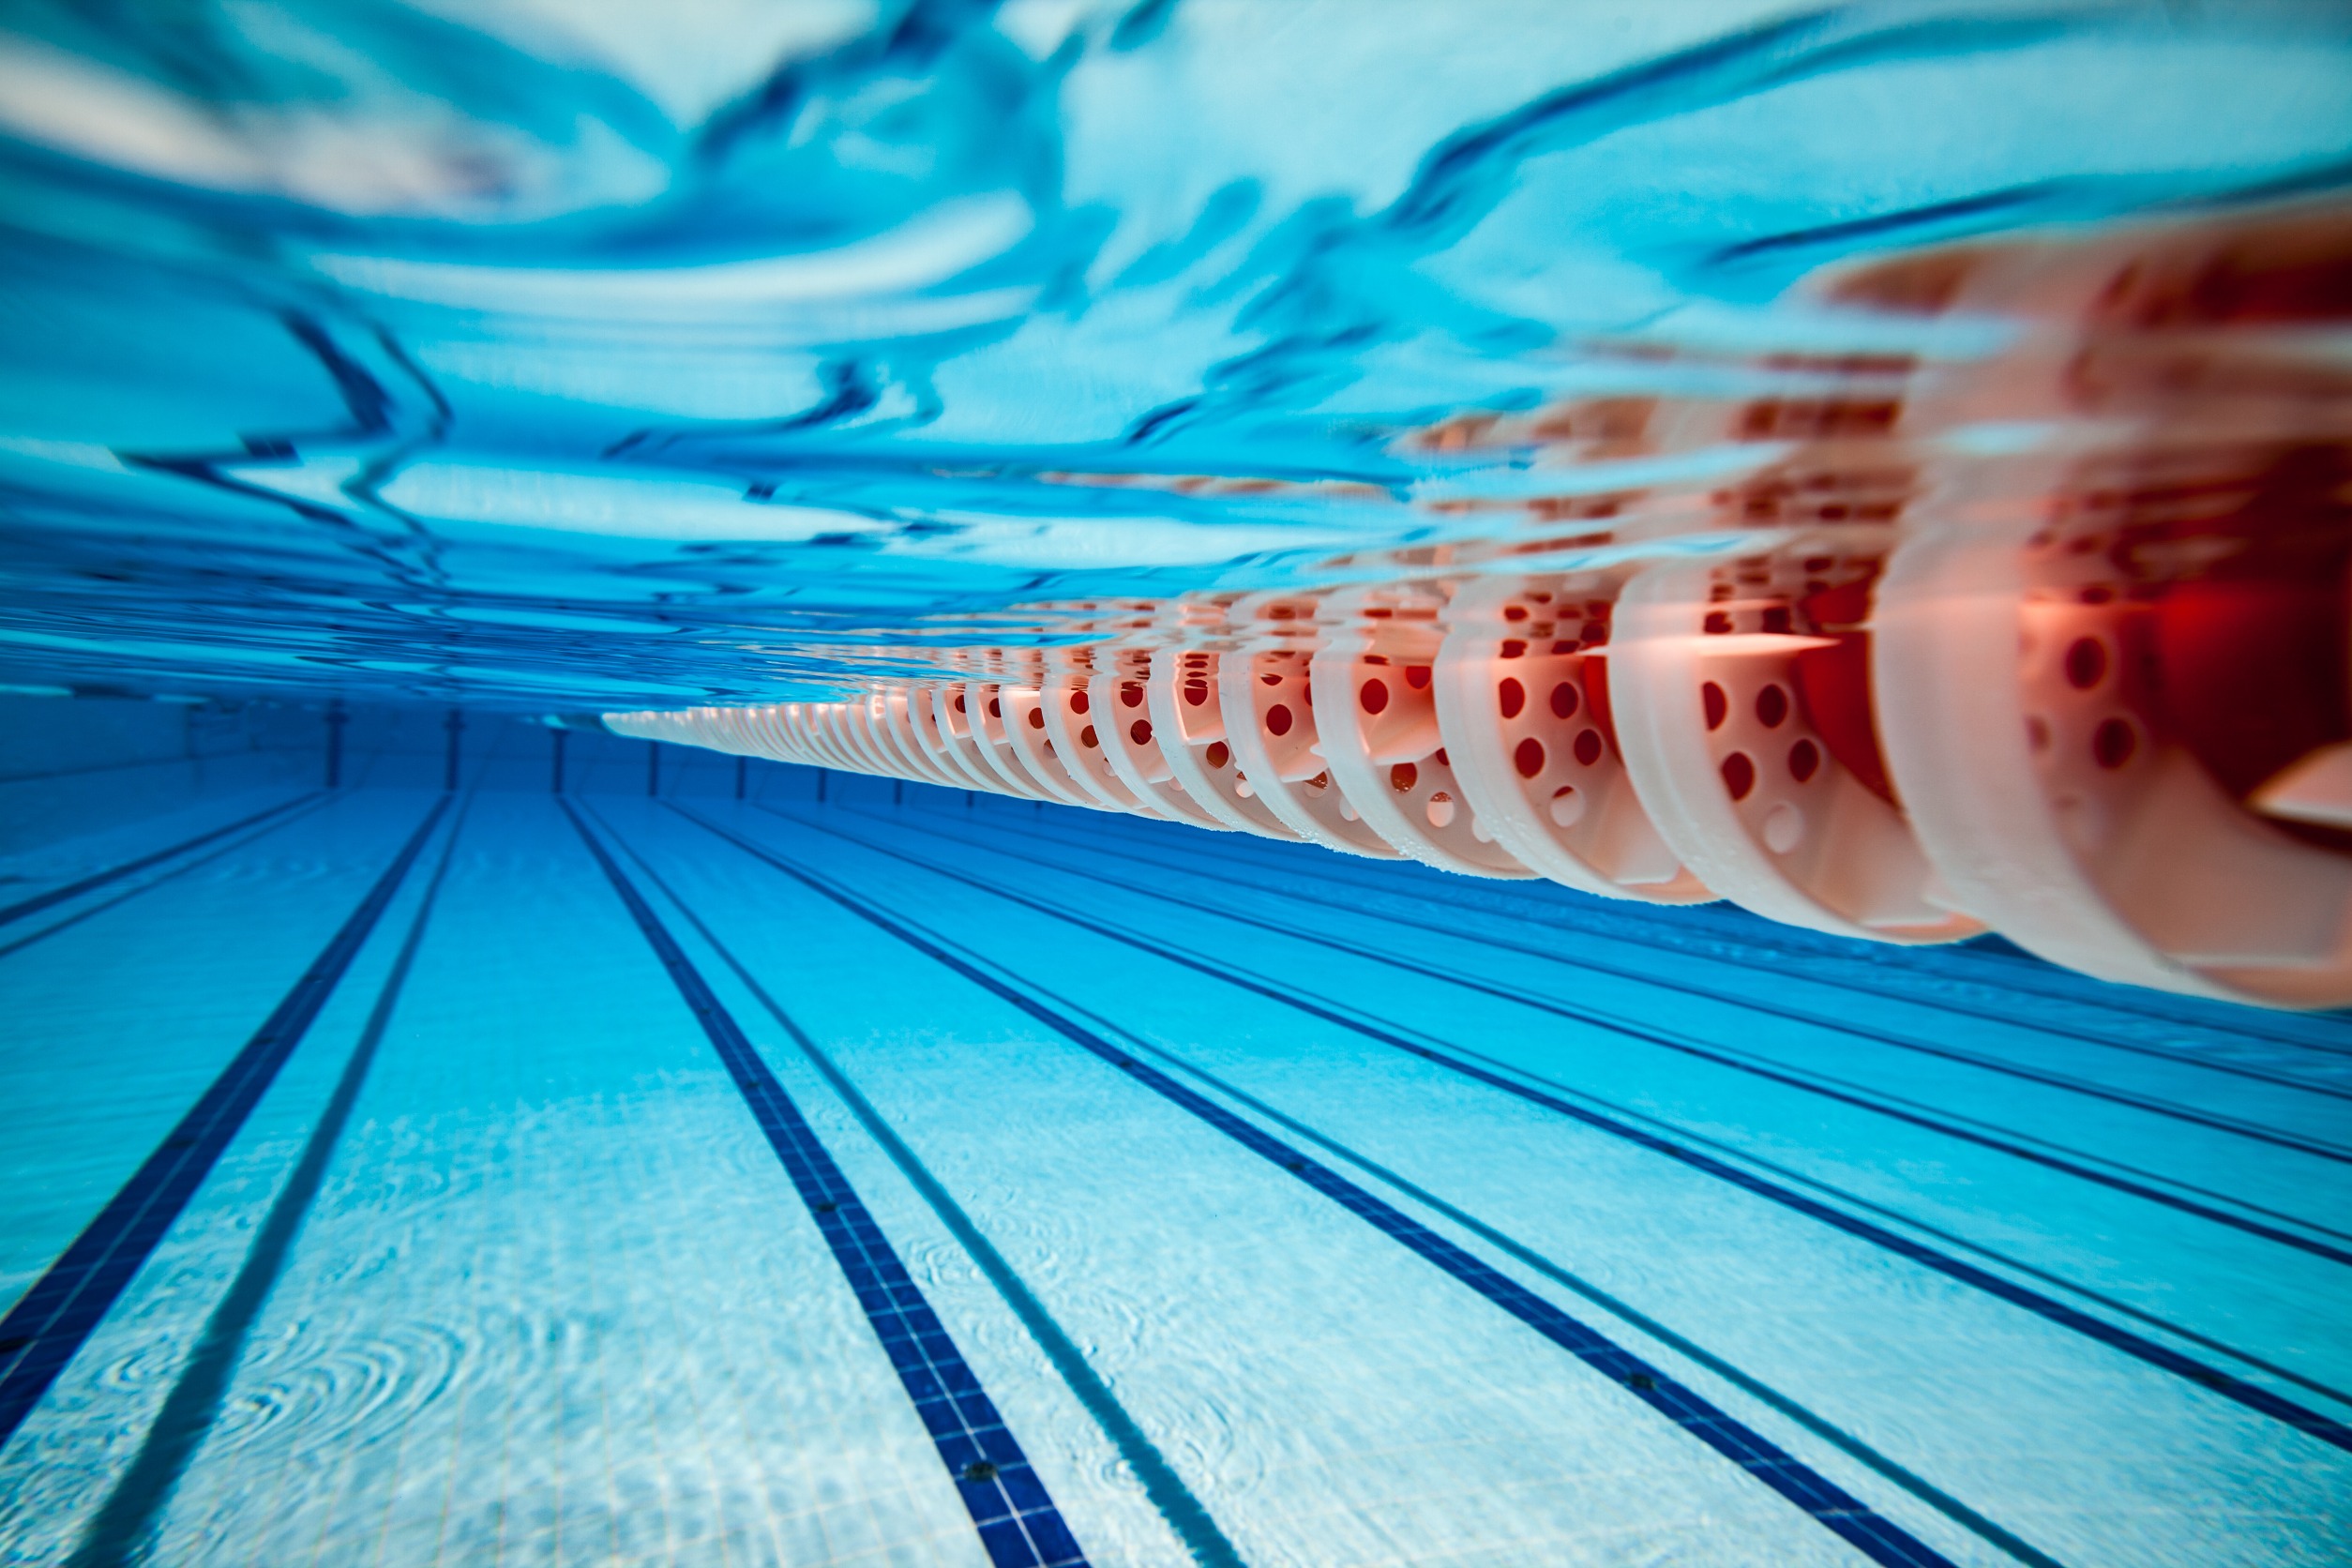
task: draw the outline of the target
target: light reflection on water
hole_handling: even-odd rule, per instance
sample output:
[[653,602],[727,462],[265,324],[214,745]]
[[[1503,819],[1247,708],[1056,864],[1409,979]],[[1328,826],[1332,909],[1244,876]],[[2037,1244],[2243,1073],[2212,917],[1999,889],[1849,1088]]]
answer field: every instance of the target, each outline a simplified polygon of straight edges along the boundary
[[[1964,309],[1892,310],[1835,280],[1956,240],[2090,249],[2135,223],[2211,234],[2335,190],[2352,138],[2347,38],[2316,12],[2217,20],[2156,8],[1655,7],[1564,18],[1550,7],[1195,4],[928,4],[602,13],[499,7],[464,24],[391,4],[294,4],[120,26],[76,7],[22,7],[0,51],[8,354],[0,381],[9,683],[236,694],[425,696],[546,708],[634,707],[816,695],[833,675],[917,671],[955,647],[1093,634],[1055,607],[1487,568],[1617,508],[1616,549],[1760,524],[1751,482],[1802,444],[1898,434],[1931,467],[2027,454],[2000,481],[2036,495],[2034,462],[2113,412],[2034,405],[2083,315],[1998,290]],[[1756,422],[1754,410],[1863,406],[1908,399],[1898,428]]]

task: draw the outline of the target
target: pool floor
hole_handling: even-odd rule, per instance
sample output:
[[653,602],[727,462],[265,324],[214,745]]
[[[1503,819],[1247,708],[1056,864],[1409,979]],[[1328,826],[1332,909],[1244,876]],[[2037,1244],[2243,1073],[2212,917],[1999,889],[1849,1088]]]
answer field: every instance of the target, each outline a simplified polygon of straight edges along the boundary
[[2352,1021],[2244,1011],[2096,984],[1995,949],[1871,949],[1710,910],[1666,912],[1108,817],[916,791],[815,800],[291,789],[232,794],[10,861],[0,887],[0,1560],[11,1564],[2340,1564],[2352,1559]]

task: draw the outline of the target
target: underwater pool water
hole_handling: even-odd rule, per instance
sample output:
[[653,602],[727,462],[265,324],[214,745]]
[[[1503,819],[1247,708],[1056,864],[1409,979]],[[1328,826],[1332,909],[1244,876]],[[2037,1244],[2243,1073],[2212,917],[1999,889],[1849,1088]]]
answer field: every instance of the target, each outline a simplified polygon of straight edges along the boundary
[[[659,797],[608,761],[602,789],[550,792],[529,736],[497,745],[458,794],[395,787],[237,792],[84,851],[17,858],[21,942],[1,958],[11,1191],[0,1259],[20,1306],[103,1253],[44,1388],[11,1356],[0,1499],[11,1559],[31,1562],[1048,1562],[1064,1535],[1093,1562],[2333,1561],[2344,1538],[2344,1139],[2352,1026],[2107,988],[1995,949],[1871,949],[1711,909],[1665,912],[926,789],[764,765],[671,773]],[[234,1082],[321,954],[340,974],[264,1088],[216,1126],[204,1096]],[[91,875],[235,823],[229,835],[79,894]],[[168,1226],[105,1205],[173,1189]],[[334,946],[354,910],[375,914],[362,942]],[[210,1166],[173,1190],[183,1144]]]
[[2352,28],[2332,8],[1350,0],[704,0],[674,5],[340,0],[114,6],[38,0],[0,20],[0,1562],[51,1565],[1493,1565],[1714,1563],[2324,1567],[2352,1560],[2351,1016],[2352,772]]

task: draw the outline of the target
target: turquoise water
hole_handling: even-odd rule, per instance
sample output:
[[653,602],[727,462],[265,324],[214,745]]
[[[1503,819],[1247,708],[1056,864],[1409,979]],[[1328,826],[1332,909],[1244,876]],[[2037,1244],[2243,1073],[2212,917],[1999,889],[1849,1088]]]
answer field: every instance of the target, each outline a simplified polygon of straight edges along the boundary
[[[2345,1544],[2344,1125],[2352,1029],[2108,987],[1979,947],[1916,954],[1811,937],[1726,911],[1653,911],[1047,808],[757,765],[740,802],[721,759],[639,788],[553,796],[510,743],[480,758],[463,791],[244,792],[13,865],[25,897],[287,800],[293,810],[208,846],[218,856],[72,924],[95,891],[16,924],[57,933],[0,959],[10,1187],[0,1268],[23,1291],[153,1153],[425,822],[415,860],[329,999],[185,1208],[0,1455],[0,1529],[21,1562],[1006,1562],[987,1545],[822,1229],[830,1219],[762,1138],[756,1078],[781,1093],[894,1253],[1091,1562],[1856,1562],[1861,1549],[1643,1397],[1687,1394],[1900,1539],[1878,1562],[2331,1563]],[[598,860],[599,851],[705,990],[699,1018]],[[1575,1354],[1511,1304],[1570,1319],[1606,1349]],[[710,1017],[731,1019],[756,1065],[728,1066]]]
[[[0,468],[10,572],[0,682],[193,695],[409,697],[577,710],[820,695],[845,671],[904,671],[931,648],[1055,635],[1058,603],[1388,573],[1389,555],[1518,527],[1457,503],[1540,490],[1529,450],[1445,453],[1410,439],[1447,419],[1591,399],[1817,396],[1825,354],[1964,363],[2014,343],[2015,323],[1852,315],[1791,288],[1825,268],[1911,246],[2194,218],[2339,191],[2352,153],[2352,40],[2331,7],[1625,5],[1252,0],[546,7],[511,0],[471,14],[371,0],[157,11],[40,4],[12,8],[0,47]],[[1756,457],[1713,445],[1665,453],[1611,482],[1704,488]]]
[[[2337,215],[2352,158],[2352,30],[2332,8],[1190,0],[439,7],[285,0],[272,6],[20,4],[0,18],[0,1562],[52,1565],[1108,1564],[1340,1568],[1601,1564],[2334,1565],[2352,1559],[2352,1023],[2097,983],[1993,939],[1899,949],[1772,924],[1728,905],[1649,906],[1107,815],[621,740],[584,713],[837,697],[854,680],[933,675],[964,655],[1175,626],[1243,591],[1561,566],[1560,527],[1626,511],[1613,562],[1732,548],[1740,484],[1834,443],[1720,415],[1828,406],[1892,377],[2010,391],[1902,429],[1923,474],[2095,446],[2099,418],[2032,403],[2078,324],[2030,309],[1903,313],[1854,302],[1939,246],[2076,257],[2123,234],[2231,234],[2246,215]],[[2224,372],[2279,362],[2317,378],[2215,448],[2312,517],[2340,459],[2341,300],[2231,317]]]

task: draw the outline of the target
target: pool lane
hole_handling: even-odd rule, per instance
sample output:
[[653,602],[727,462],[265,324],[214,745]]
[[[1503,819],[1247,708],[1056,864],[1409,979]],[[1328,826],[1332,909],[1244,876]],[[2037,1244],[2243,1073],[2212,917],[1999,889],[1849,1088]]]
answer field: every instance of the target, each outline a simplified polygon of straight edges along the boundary
[[241,1049],[117,1193],[0,1320],[0,1447],[5,1444],[106,1315],[180,1214],[309,1031],[392,900],[447,807],[437,801],[354,909]]
[[[1886,1430],[1890,1422],[1963,1473],[1995,1472],[1994,1496],[2011,1486],[2056,1528],[2093,1542],[2116,1509],[2177,1507],[2183,1529],[2212,1538],[2182,1548],[2217,1561],[2246,1558],[2247,1541],[2208,1530],[2188,1496],[2208,1495],[2212,1510],[2286,1506],[2303,1538],[2342,1525],[2331,1495],[2310,1479],[2334,1471],[2299,1434],[2231,1416],[2204,1390],[2103,1361],[2100,1347],[2004,1319],[1998,1302],[1971,1301],[1884,1274],[1884,1270],[1764,1216],[1708,1214],[1681,1182],[1636,1165],[1612,1180],[1617,1223],[1576,1236],[1565,1255],[1612,1251],[1662,1319],[1703,1321],[1756,1299],[1785,1304],[1761,1325],[1749,1313],[1723,1319],[1724,1343],[1757,1345],[1743,1363],[1788,1369],[1776,1382],[1809,1393],[1826,1379],[1866,1430]],[[1041,930],[934,879],[866,861],[854,872],[860,886],[937,922],[953,910],[963,939],[998,951],[1008,964],[1048,962],[1052,984],[1112,990],[1095,1006],[1133,1022],[1138,1005],[1183,1008],[1203,988],[1178,973],[1166,977],[1057,922]],[[1490,1220],[1489,1207],[1523,1214],[1539,1236],[1580,1200],[1576,1184],[1562,1189],[1551,1170],[1561,1159],[1592,1160],[1579,1140],[1520,1127],[1510,1137],[1532,1160],[1498,1184],[1472,1143],[1455,1152],[1474,1161],[1429,1180],[1441,1192],[1468,1181],[1493,1196],[1464,1206]],[[1234,1066],[1313,1085],[1319,1099],[1346,1096],[1395,1074],[1341,1042],[1326,1056],[1323,1033],[1294,1019],[1273,1033],[1274,1046]],[[1249,1036],[1250,1011],[1229,998],[1194,1014],[1190,1044]],[[1423,1080],[1375,1136],[1394,1146],[1395,1115],[1468,1107],[1459,1089]],[[1824,1313],[1836,1330],[1806,1346],[1807,1335],[1774,1336],[1779,1325]],[[848,865],[856,853],[837,843],[801,837],[793,852]],[[1410,1172],[1430,1151],[1374,1144]],[[1885,1398],[1893,1388],[1909,1388],[1914,1399],[1938,1382],[1945,1390],[1922,1406]],[[2033,1451],[2058,1431],[2071,1440],[2063,1460]],[[1892,1287],[1907,1304],[1867,1304],[1870,1294]],[[1666,1255],[1688,1250],[1691,1266],[1677,1268]],[[2059,1484],[2066,1474],[2092,1477],[2079,1487]],[[1935,1427],[1922,1435],[1916,1425],[1932,1410]],[[1985,1410],[1998,1387],[2001,1414]]]
[[[1242,927],[1224,914],[1142,906],[1122,914],[1119,890],[1050,874],[1035,891],[1060,909],[1180,939],[1236,972],[1302,974],[1284,951],[1295,946],[1315,977],[1274,988],[1285,995],[1379,995],[1383,1025],[1421,1024],[1433,1040],[1478,1040],[1481,1058],[1554,1083],[1563,1076],[1621,1105],[1632,1103],[1782,1161],[1793,1159],[1845,1188],[1904,1206],[1942,1228],[1957,1227],[2005,1255],[2029,1259],[2109,1297],[2245,1350],[2260,1364],[2322,1392],[2352,1386],[2352,1352],[2330,1304],[2341,1287],[2343,1245],[2209,1202],[2107,1174],[2103,1190],[2084,1181],[2101,1174],[2079,1160],[2053,1161],[2011,1136],[1974,1140],[1979,1147],[1910,1136],[1912,1127],[1939,1124],[1967,1135],[1972,1123],[1941,1114],[1913,1116],[1918,1097],[1848,1094],[1851,1079],[1815,1080],[1792,1093],[1772,1063],[1728,1044],[1681,1046],[1659,1025],[1529,1032],[1526,1018],[1454,987],[1404,987],[1377,961],[1334,960],[1318,941],[1325,931]],[[928,838],[919,848],[943,870],[996,887],[1049,867],[1015,867],[1002,854],[960,855],[953,845]],[[2272,1171],[2274,1184],[2323,1188],[2330,1170]],[[822,825],[838,832],[875,834],[873,820],[837,811]],[[1716,1063],[1723,1051],[1738,1052],[1737,1078],[1680,1057]],[[1681,1053],[1626,1052],[1625,1046],[1663,1045]],[[902,837],[882,847],[905,854],[915,849]],[[2176,1213],[2148,1214],[2143,1203],[2166,1202]],[[2306,1256],[2279,1258],[2277,1246],[2291,1244]],[[1802,1129],[1801,1139],[1773,1132],[1776,1125]],[[1998,1148],[2018,1148],[2031,1165]],[[1666,1015],[1679,1033],[1689,1021]]]
[[[1637,1560],[1665,1552],[1710,1561],[1731,1541],[1777,1561],[1865,1561],[1848,1543],[1644,1403],[1686,1398],[1680,1378],[1634,1363],[1608,1379],[1293,1171],[1154,1093],[963,974],[925,962],[885,932],[846,927],[834,906],[772,872],[762,884],[668,824],[621,824],[758,971],[806,995],[807,1024],[1006,1254],[1112,1384],[1249,1561]],[[1559,1303],[1513,1297],[1565,1334]],[[885,985],[844,988],[821,977],[844,972],[889,977]],[[1943,1554],[1958,1560],[2007,1560],[1968,1545]],[[1003,918],[1008,935],[1044,936],[1031,923]],[[1867,1508],[1851,1515],[1859,1530],[1890,1521]],[[1809,1460],[1781,1473],[1790,1479],[1825,1473]],[[1727,1442],[1744,1441],[1735,1423],[1713,1430]],[[1937,1550],[1957,1532],[1937,1519]]]
[[[1267,919],[1266,902],[1290,905],[1275,916],[1289,930],[1338,945],[1384,945],[1388,961],[1413,966],[1398,949],[1399,935],[1409,932],[1416,952],[1445,959],[1425,974],[1512,985],[1539,1001],[1567,991],[1617,997],[1640,1013],[1668,1007],[1698,1026],[1775,1045],[1797,1058],[1833,1040],[1844,1061],[1904,1079],[1919,1071],[1905,1056],[1931,1059],[1961,1069],[1951,1080],[1998,1096],[2009,1078],[2055,1092],[2059,1106],[2077,1095],[2349,1165],[2352,1157],[2352,1078],[2336,1083],[2309,1072],[2281,1072],[2176,1048],[2037,1038],[2013,1023],[1997,1027],[1980,1015],[1932,1017],[1928,1027],[1890,1028],[1905,1015],[1930,1011],[1883,1000],[1830,1012],[1790,1004],[1787,992],[1802,972],[1775,976],[1778,996],[1760,988],[1699,984],[1674,974],[1609,964],[1587,953],[1515,938],[1511,931],[1374,912],[1284,885],[1260,888],[1119,853],[1124,875],[1108,850],[1043,854],[1034,840],[1002,830],[945,835],[950,840],[1017,855],[1025,863],[1063,868],[1182,907],[1213,907],[1236,919]],[[1140,864],[1173,879],[1164,886],[1134,874]]]
[[178,840],[0,906],[0,927],[10,925],[151,867],[183,857],[202,847],[283,814],[316,796],[307,794],[278,803]]
[[[1292,1176],[1462,1284],[1614,1383],[1877,1563],[1892,1568],[1948,1568],[1950,1560],[1757,1433],[1643,1359],[1332,1169],[1141,1061],[1029,986],[996,973],[940,942],[935,934],[780,856],[767,854],[768,862],[917,951],[1021,1010],[1175,1107]],[[737,837],[731,840],[750,851],[752,841]],[[2034,1553],[2030,1560],[2045,1568],[2049,1560]],[[1983,1531],[1984,1522],[1971,1515],[1969,1524]]]
[[[1448,909],[1562,931],[1631,959],[1645,955],[1692,962],[1732,991],[1761,979],[1836,1007],[1845,995],[1910,1005],[2009,1025],[2031,1039],[2065,1038],[2190,1048],[2255,1063],[2352,1075],[2352,1020],[2344,1014],[2288,1014],[2103,982],[2026,957],[2012,957],[1972,946],[1898,949],[1788,927],[1724,905],[1660,909],[1590,897],[1547,884],[1479,882],[1408,864],[1361,861],[1236,836],[1195,843],[1138,820],[1063,811],[1028,825],[1057,841],[1143,854],[1168,864],[1191,860],[1248,872],[1256,882],[1306,883],[1406,910]],[[961,823],[974,817],[1009,828],[1013,820],[1001,808],[988,813],[927,812]]]
[[566,801],[564,809],[694,1014],[824,1239],[952,1475],[995,1568],[1084,1568],[1087,1559],[1012,1431],[852,1184],[726,1009],[578,810]]
[[[2121,1089],[2142,1097],[2151,1091],[2192,1105],[2239,1086],[2212,1082],[2216,1077],[2286,1092],[2241,1093],[2236,1108],[2266,1127],[2309,1113],[2314,1134],[2342,1136],[2352,1097],[2352,1055],[2269,1052],[2259,1062],[2210,1042],[2161,1042],[2043,1023],[2037,1000],[2010,996],[2000,1003],[1968,1003],[1952,997],[1917,994],[1920,975],[1901,973],[1908,951],[1892,950],[1881,966],[1897,972],[1867,988],[1827,985],[1802,961],[1788,957],[1771,970],[1716,961],[1689,975],[1689,954],[1678,954],[1684,972],[1653,962],[1612,961],[1609,943],[1582,939],[1573,946],[1515,935],[1512,921],[1489,920],[1470,927],[1489,960],[1538,959],[1560,983],[1582,987],[1594,979],[1627,981],[1674,999],[1675,1004],[1832,1029],[1845,1038],[1933,1055],[1991,1072],[2090,1093]],[[1079,834],[1023,835],[1000,822],[980,828],[959,822],[944,829],[960,841],[1016,846],[1029,858],[1053,849],[1126,884],[1141,888],[1137,867],[1177,879],[1171,892],[1206,883],[1229,895],[1237,884],[1229,874]],[[1316,877],[1242,881],[1241,889],[1303,910],[1340,912],[1349,927],[1452,942],[1465,935],[1465,922],[1436,917],[1430,909],[1340,890]],[[942,831],[894,813],[894,824]],[[1913,995],[1884,981],[1908,981]]]
[[156,1560],[177,1563],[445,1562],[903,1563],[982,1568],[989,1560],[927,1433],[825,1243],[656,957],[557,807],[542,795],[480,796],[351,1118],[205,1437],[157,1522]]
[[10,1200],[0,1208],[0,1298],[12,1305],[161,1143],[328,942],[438,796],[340,798],[130,902],[108,910],[0,966],[0,1017],[8,1019],[6,1048],[0,1048],[0,1165]]

